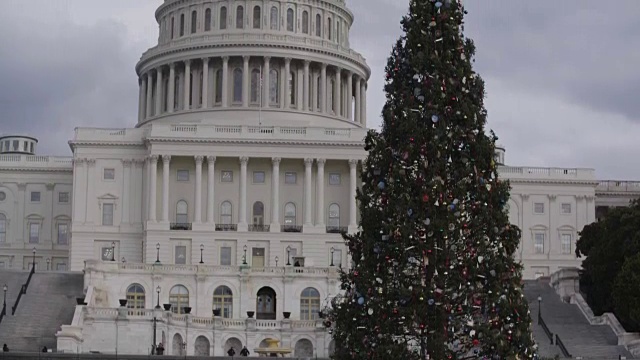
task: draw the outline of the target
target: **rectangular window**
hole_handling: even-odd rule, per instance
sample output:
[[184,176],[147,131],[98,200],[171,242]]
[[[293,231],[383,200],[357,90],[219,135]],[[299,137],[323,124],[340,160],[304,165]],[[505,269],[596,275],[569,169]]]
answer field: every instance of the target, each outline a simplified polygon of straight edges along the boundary
[[103,171],[103,180],[115,180],[115,169],[111,168],[105,168]]
[[68,224],[58,224],[58,244],[61,245],[68,245]]
[[19,140],[14,140],[12,146],[13,144],[13,151],[19,151],[18,146],[19,148]]
[[340,185],[341,181],[341,175],[338,173],[330,173],[329,176],[329,184],[332,185]]
[[175,247],[175,264],[186,264],[187,256],[187,247],[183,245],[180,245]]
[[265,172],[263,171],[254,171],[253,174],[253,183],[256,184],[261,184],[265,183]]
[[113,204],[103,204],[102,223],[103,226],[113,226],[114,206]]
[[570,203],[563,203],[561,206],[562,215],[563,214],[571,214],[572,212],[572,204]]
[[333,266],[341,267],[342,255],[342,250],[338,249],[334,249],[332,257],[333,262]]
[[40,202],[41,194],[40,192],[31,192],[30,197],[31,198],[31,202]]
[[38,223],[30,223],[29,226],[29,243],[30,243],[34,244],[39,243],[39,234],[40,224]]
[[0,269],[4,269],[5,267],[5,262],[1,261],[0,262]]
[[69,192],[60,192],[59,195],[59,203],[69,203]]
[[571,254],[572,236],[571,234],[561,234],[561,248],[562,254]]
[[232,265],[232,255],[231,257],[232,252],[232,248],[230,247],[221,247],[220,252],[220,265],[224,265],[228,266]]
[[543,214],[544,212],[544,203],[534,203],[534,213],[537,214]]
[[221,173],[221,182],[226,183],[232,183],[233,181],[233,171],[225,170],[224,169]]
[[295,172],[285,172],[285,184],[296,184],[297,182],[297,173]]
[[56,270],[59,271],[65,271],[67,270],[67,266],[66,263],[60,263],[56,264]]
[[534,252],[537,254],[543,254],[544,252],[544,246],[545,234],[543,233],[535,233],[534,236]]
[[265,249],[263,248],[252,248],[252,261],[251,266],[260,268],[265,266]]
[[187,170],[178,170],[177,173],[177,181],[189,181],[189,171]]
[[114,260],[114,249],[111,247],[102,247],[101,256],[101,260],[104,261],[111,261],[113,258]]

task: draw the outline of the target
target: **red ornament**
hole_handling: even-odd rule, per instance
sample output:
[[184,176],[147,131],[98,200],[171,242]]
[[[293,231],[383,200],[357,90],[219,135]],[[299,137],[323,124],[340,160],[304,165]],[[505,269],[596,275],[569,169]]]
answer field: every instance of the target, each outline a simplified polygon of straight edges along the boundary
[[426,194],[424,194],[422,199],[424,203],[425,202],[428,202],[429,200],[429,196]]

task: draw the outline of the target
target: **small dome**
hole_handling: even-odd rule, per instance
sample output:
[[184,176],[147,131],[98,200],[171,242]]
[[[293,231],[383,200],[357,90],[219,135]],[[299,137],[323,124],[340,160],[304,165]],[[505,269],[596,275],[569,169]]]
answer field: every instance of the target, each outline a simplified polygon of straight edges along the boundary
[[35,155],[38,141],[37,139],[29,136],[23,135],[5,135],[0,137],[0,154],[18,154]]

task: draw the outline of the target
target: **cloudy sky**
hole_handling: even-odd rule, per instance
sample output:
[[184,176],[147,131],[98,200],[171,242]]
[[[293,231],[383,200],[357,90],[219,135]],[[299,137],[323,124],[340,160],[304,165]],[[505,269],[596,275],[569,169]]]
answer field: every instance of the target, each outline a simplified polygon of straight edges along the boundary
[[[464,0],[468,11],[466,32],[477,44],[476,69],[487,82],[489,127],[494,129],[507,149],[507,164],[514,165],[595,168],[600,179],[640,179],[640,29],[636,26],[640,5],[639,0],[617,0],[614,7],[610,1],[592,0]],[[0,8],[0,133],[27,133],[40,138],[40,154],[71,155],[67,143],[76,127],[131,127],[136,123],[138,91],[134,66],[141,53],[157,41],[157,27],[153,13],[162,0],[1,0]],[[347,0],[356,17],[351,36],[351,46],[365,56],[373,72],[369,85],[368,116],[370,127],[379,126],[385,62],[393,43],[400,33],[399,19],[406,13],[408,0]]]

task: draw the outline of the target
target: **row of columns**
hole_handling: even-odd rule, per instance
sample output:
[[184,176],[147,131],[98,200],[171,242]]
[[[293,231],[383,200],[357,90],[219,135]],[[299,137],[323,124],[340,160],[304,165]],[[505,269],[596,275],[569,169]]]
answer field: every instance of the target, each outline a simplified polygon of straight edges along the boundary
[[[206,57],[197,62],[188,60],[161,65],[143,74],[140,78],[139,109],[139,122],[165,113],[170,113],[200,108],[205,109],[211,108],[210,90],[219,88],[219,86],[213,87],[209,80],[210,58]],[[366,79],[346,69],[324,63],[319,63],[319,72],[311,69],[312,61],[303,60],[303,86],[301,99],[297,101],[296,108],[303,111],[312,111],[344,118],[366,126]],[[299,99],[297,91],[297,84],[293,84],[293,89],[289,89],[289,79],[291,71],[291,58],[284,58],[279,77],[279,108],[288,109],[292,107],[290,91],[296,91],[295,99]],[[233,88],[229,89],[229,56],[223,56],[221,60],[222,79],[221,94],[214,96],[214,104],[225,109],[230,106],[228,93],[233,93]],[[270,104],[270,81],[271,57],[261,57],[263,82],[262,107],[274,108],[274,104]],[[242,77],[242,107],[249,107],[251,77],[250,56],[243,56]],[[176,82],[176,64],[184,63],[183,69],[177,69],[183,82],[183,100],[181,105],[174,109]],[[328,91],[331,84],[327,71],[332,74],[335,80],[331,91],[334,97],[332,106],[329,106]],[[191,84],[191,74],[203,75],[201,84]],[[167,66],[169,70],[168,79],[167,94],[165,94],[164,78]],[[346,85],[343,81],[343,73],[346,73]],[[320,92],[316,91],[319,80]],[[220,98],[220,103],[215,102],[216,98]],[[347,94],[342,94],[343,86]],[[317,106],[316,99],[321,105]]]
[[[161,222],[169,222],[169,203],[170,155],[150,155],[149,160],[149,221],[156,222],[157,209],[156,204],[158,159],[162,158],[162,171],[163,177]],[[280,198],[279,194],[280,174],[280,166],[281,158],[275,157],[272,160],[272,170],[271,225],[272,231],[279,231],[280,223]],[[324,184],[326,160],[320,158],[315,160],[317,165],[316,214],[316,226],[325,226]],[[248,224],[247,219],[247,177],[248,157],[240,157],[240,197],[238,221],[239,230],[246,228]],[[312,166],[315,159],[305,158],[304,197],[304,226],[313,226],[312,217]],[[207,225],[215,225],[214,215],[215,211],[215,156],[206,156],[208,168],[207,185],[208,190],[206,220]],[[349,227],[357,227],[357,222],[356,192],[357,188],[357,168],[358,160],[353,159],[348,161],[350,167],[349,223]],[[202,224],[202,167],[205,157],[198,155],[194,157],[196,167],[195,182],[195,208],[194,223]]]

